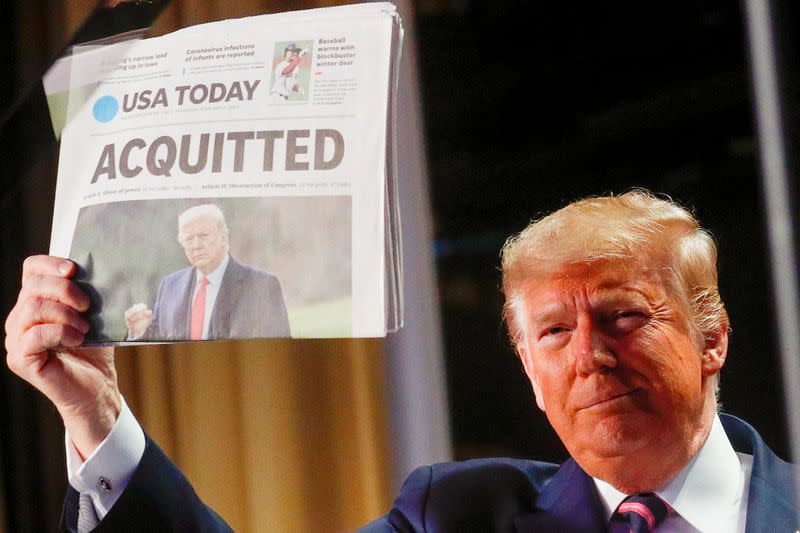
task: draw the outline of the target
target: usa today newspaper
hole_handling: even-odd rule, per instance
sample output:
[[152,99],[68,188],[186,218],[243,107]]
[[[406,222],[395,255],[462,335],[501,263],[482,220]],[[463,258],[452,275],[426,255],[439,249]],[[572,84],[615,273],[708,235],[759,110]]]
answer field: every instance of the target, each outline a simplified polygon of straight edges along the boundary
[[44,81],[55,129],[62,132],[50,254],[73,259],[80,266],[76,279],[93,298],[87,344],[129,344],[265,337],[380,337],[401,325],[398,218],[393,179],[393,103],[402,30],[393,4],[371,3],[216,22],[187,28],[161,37],[82,47],[60,61]]

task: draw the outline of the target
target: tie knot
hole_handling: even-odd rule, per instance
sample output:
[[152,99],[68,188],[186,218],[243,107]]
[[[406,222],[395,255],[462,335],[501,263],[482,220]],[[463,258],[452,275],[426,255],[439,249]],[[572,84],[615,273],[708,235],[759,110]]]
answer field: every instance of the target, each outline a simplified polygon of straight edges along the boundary
[[200,279],[200,286],[201,288],[204,287],[208,284],[208,278],[205,276],[201,276]]
[[670,509],[669,505],[656,494],[650,492],[633,495],[626,498],[617,508],[611,519],[611,531],[630,531],[636,533],[645,533],[653,531],[666,517]]

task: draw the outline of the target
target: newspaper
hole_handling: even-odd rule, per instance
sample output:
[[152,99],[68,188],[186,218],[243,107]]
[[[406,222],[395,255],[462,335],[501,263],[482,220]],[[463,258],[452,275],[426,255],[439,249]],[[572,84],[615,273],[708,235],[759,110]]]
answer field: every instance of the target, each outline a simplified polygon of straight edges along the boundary
[[112,344],[257,337],[379,337],[401,325],[398,216],[394,199],[392,104],[402,28],[392,3],[373,3],[229,20],[191,27],[161,37],[78,49],[59,63],[44,82],[55,121],[63,125],[50,254],[73,259],[80,267],[77,279],[93,298],[87,344]]

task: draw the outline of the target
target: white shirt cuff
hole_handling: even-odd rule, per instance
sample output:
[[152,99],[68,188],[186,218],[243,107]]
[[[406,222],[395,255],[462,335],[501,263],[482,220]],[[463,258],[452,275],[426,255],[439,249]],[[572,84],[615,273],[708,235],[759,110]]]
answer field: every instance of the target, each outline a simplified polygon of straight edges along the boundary
[[80,493],[88,493],[92,500],[98,517],[101,521],[121,495],[139,464],[144,453],[145,445],[145,434],[122,397],[121,400],[121,412],[111,431],[92,454],[84,462],[80,457],[68,433],[65,433],[65,440],[67,459],[67,467],[70,485]]

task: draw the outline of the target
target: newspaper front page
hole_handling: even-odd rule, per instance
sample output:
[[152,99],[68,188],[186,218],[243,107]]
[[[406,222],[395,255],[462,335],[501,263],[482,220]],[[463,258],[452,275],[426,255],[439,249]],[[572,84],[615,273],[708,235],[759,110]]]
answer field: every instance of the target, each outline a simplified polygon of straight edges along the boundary
[[63,129],[50,254],[74,259],[81,267],[77,279],[93,297],[92,326],[86,343],[135,343],[230,338],[277,337],[375,337],[387,332],[386,242],[387,154],[391,140],[386,131],[399,22],[392,4],[374,3],[217,22],[188,28],[162,37],[78,50],[62,66],[61,78],[51,96],[67,100],[66,125]]

